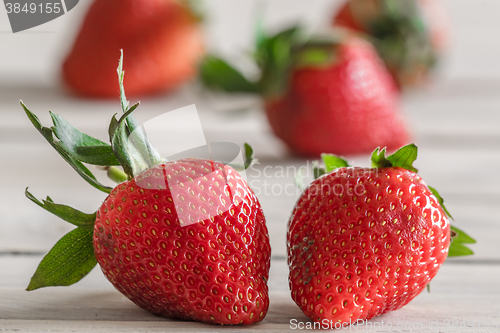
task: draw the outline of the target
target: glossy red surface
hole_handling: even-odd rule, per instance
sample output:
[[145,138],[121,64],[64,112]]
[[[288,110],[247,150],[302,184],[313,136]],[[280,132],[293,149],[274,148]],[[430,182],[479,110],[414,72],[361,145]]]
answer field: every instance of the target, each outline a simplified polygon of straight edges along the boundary
[[132,180],[117,186],[104,202],[98,212],[94,235],[94,245],[96,257],[105,275],[117,289],[142,308],[162,316],[222,324],[248,324],[260,321],[265,317],[269,304],[267,281],[269,276],[270,260],[270,243],[262,209],[254,193],[235,170],[223,164],[197,159],[186,159],[153,167]]
[[372,318],[381,314],[401,308],[421,292],[435,275],[447,256],[450,242],[450,224],[437,199],[431,193],[421,178],[413,172],[400,168],[367,169],[361,168],[341,168],[314,181],[305,191],[297,203],[289,222],[287,238],[288,258],[290,269],[289,280],[293,299],[306,315],[316,322],[325,319],[341,323]]

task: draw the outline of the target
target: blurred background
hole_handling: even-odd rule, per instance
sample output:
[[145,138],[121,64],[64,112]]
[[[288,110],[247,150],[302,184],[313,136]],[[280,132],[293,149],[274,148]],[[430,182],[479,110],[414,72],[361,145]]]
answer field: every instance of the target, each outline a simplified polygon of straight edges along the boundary
[[[500,261],[500,254],[495,249],[496,235],[500,230],[500,179],[497,172],[500,159],[499,111],[500,107],[500,46],[498,38],[500,3],[496,0],[442,0],[449,20],[450,41],[441,55],[439,66],[428,81],[417,89],[404,90],[400,102],[414,141],[419,147],[419,157],[416,164],[422,177],[440,191],[459,227],[465,229],[479,241],[473,246],[476,256],[459,260]],[[3,175],[0,194],[0,255],[40,255],[47,252],[62,235],[72,227],[29,202],[24,196],[24,189],[28,186],[34,195],[40,198],[50,195],[54,201],[70,205],[90,213],[98,207],[105,196],[89,186],[74,173],[33,128],[18,103],[21,98],[47,127],[50,123],[48,109],[59,114],[83,131],[107,142],[107,126],[112,115],[120,111],[119,99],[85,98],[70,92],[61,79],[61,66],[70,51],[91,1],[81,1],[76,8],[56,20],[23,32],[11,33],[6,11],[0,8],[0,167]],[[194,77],[168,92],[128,98],[133,102],[140,99],[141,105],[135,116],[142,122],[155,116],[193,103],[197,105],[207,141],[248,142],[252,144],[260,163],[248,173],[249,182],[261,201],[268,221],[274,258],[283,259],[286,254],[285,233],[287,220],[299,193],[278,191],[294,181],[294,172],[314,159],[294,154],[273,133],[258,97],[250,94],[229,95],[206,90]],[[275,32],[299,21],[311,31],[320,30],[331,21],[334,13],[345,2],[334,0],[298,0],[246,1],[218,0],[202,2],[204,17],[202,28],[206,52],[216,54],[235,64],[251,78],[259,71],[247,56],[253,52],[257,18],[261,17],[265,31]],[[368,153],[358,153],[347,156],[354,163],[368,166]],[[98,170],[92,169],[101,181],[111,184]],[[30,274],[22,276],[28,283]],[[268,176],[262,172],[267,166]]]
[[[236,2],[228,0],[202,2],[206,19],[204,30],[207,48],[221,53],[229,57],[239,57],[242,52],[249,51],[253,48],[256,17],[265,7],[265,25],[270,29],[278,29],[296,22],[303,22],[314,28],[326,24],[331,18],[335,10],[342,5],[344,1],[334,0],[312,0],[307,3],[297,0],[252,1],[248,0]],[[69,51],[85,13],[92,1],[79,1],[78,7],[59,18],[21,33],[12,34],[6,11],[2,9],[0,13],[0,25],[2,48],[2,61],[0,65],[0,73],[3,80],[14,83],[18,80],[27,80],[52,84],[58,80],[60,65]],[[465,80],[494,80],[500,76],[500,67],[496,66],[498,57],[500,51],[493,34],[497,27],[496,23],[497,3],[493,0],[482,0],[472,3],[467,0],[442,0],[450,20],[452,41],[447,52],[447,59],[442,64],[440,81]]]

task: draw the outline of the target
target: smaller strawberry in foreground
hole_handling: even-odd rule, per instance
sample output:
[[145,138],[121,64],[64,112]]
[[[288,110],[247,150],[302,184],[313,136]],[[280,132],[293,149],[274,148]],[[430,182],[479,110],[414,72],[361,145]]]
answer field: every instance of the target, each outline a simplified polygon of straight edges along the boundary
[[[90,184],[108,195],[98,210],[92,214],[86,214],[67,206],[54,203],[50,196],[41,202],[26,189],[26,196],[36,204],[77,227],[62,238],[43,259],[27,287],[29,291],[48,286],[67,286],[82,280],[98,262],[103,273],[115,288],[140,307],[155,314],[170,318],[228,325],[257,323],[265,318],[269,305],[268,285],[270,262],[270,244],[264,215],[259,201],[246,182],[233,167],[213,160],[190,158],[166,162],[155,150],[132,115],[139,103],[130,106],[125,96],[123,85],[124,72],[120,61],[118,72],[123,115],[118,119],[113,115],[109,128],[110,144],[95,139],[79,131],[58,115],[51,113],[54,127],[43,127],[36,116],[21,102],[25,112],[35,127],[69,164]],[[120,183],[114,188],[106,187],[96,179],[85,164],[104,166],[112,179]],[[252,149],[245,145],[245,168],[251,164]]]
[[288,225],[287,241],[290,287],[293,299],[303,312],[314,321],[328,320],[337,323],[350,323],[371,318],[402,307],[424,290],[447,257],[473,254],[465,244],[476,242],[459,229],[450,226],[449,215],[438,192],[421,179],[413,165],[417,155],[417,147],[412,144],[403,147],[390,156],[385,157],[385,149],[376,149],[372,155],[372,168],[349,167],[346,161],[334,155],[323,154],[324,167],[315,167],[314,173],[318,178],[307,187],[296,204]]

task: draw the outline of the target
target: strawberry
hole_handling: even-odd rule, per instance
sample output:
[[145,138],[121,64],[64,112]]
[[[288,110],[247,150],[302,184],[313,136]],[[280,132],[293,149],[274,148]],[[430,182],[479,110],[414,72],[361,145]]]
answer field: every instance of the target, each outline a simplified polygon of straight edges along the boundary
[[198,62],[203,55],[202,34],[199,24],[199,20],[189,6],[186,0],[95,0],[88,11],[76,40],[63,65],[62,72],[64,81],[71,90],[78,94],[93,97],[116,97],[120,93],[116,81],[114,69],[121,48],[127,52],[128,59],[125,69],[131,79],[128,85],[128,94],[133,95],[143,95],[172,90],[195,75]]
[[[424,182],[412,165],[417,155],[417,147],[412,144],[400,149],[392,155],[385,157],[385,149],[376,149],[372,156],[373,168],[348,167],[347,161],[333,155],[322,155],[326,168],[316,168],[315,173],[319,177],[305,189],[294,208],[288,224],[287,242],[289,271],[289,283],[293,299],[303,312],[314,321],[325,321],[334,325],[347,324],[362,320],[366,320],[387,312],[398,309],[407,304],[425,288],[448,256],[473,254],[463,243],[474,243],[472,239],[460,230],[450,226],[449,215],[438,192]],[[451,243],[452,233],[457,236]]]
[[448,37],[448,28],[446,12],[439,0],[348,0],[340,8],[333,18],[333,25],[350,29],[370,36],[391,73],[401,87],[413,86],[421,84],[426,81],[429,73],[434,67],[447,43]]
[[[267,313],[269,302],[267,283],[270,265],[270,243],[262,209],[257,198],[245,181],[233,167],[211,160],[191,158],[165,162],[150,144],[131,114],[139,104],[129,107],[123,89],[123,74],[120,63],[119,69],[122,105],[125,114],[118,120],[113,117],[110,127],[110,145],[79,132],[61,117],[51,113],[55,127],[42,127],[37,117],[22,104],[26,113],[34,125],[60,154],[88,183],[109,194],[95,214],[86,214],[70,207],[54,203],[50,197],[41,202],[26,190],[27,197],[41,207],[73,224],[78,226],[58,242],[42,261],[31,280],[27,291],[49,286],[70,285],[80,280],[98,263],[104,274],[115,288],[143,309],[164,317],[218,324],[250,324],[261,321]],[[98,182],[83,163],[105,166],[112,178],[120,183],[113,189]],[[252,150],[247,146],[247,156],[251,158]]]
[[[156,314],[171,318],[190,319],[211,323],[228,324],[249,324],[262,320],[269,306],[267,283],[270,259],[270,248],[264,216],[259,202],[244,180],[230,167],[209,160],[187,159],[152,167],[134,179],[119,185],[108,197],[98,211],[94,229],[94,248],[97,261],[110,282],[121,292],[142,308]],[[168,181],[169,188],[181,187],[181,191],[164,190],[162,186]],[[220,211],[208,215],[206,211],[214,210],[214,206]],[[151,184],[153,189],[147,189],[145,184]]]
[[[379,146],[384,145],[391,149],[395,149],[408,142],[408,131],[400,113],[398,97],[393,82],[380,62],[375,52],[369,44],[357,38],[349,38],[336,44],[328,45],[325,51],[332,60],[319,67],[317,65],[301,64],[291,70],[289,87],[283,95],[267,97],[265,101],[265,109],[271,126],[276,134],[296,152],[306,155],[318,155],[324,152],[343,154],[354,154],[370,151]],[[315,46],[301,50],[309,53]]]
[[[256,57],[262,71],[261,80],[255,84],[264,101],[264,107],[270,124],[275,134],[287,144],[294,152],[304,155],[319,155],[323,152],[342,154],[353,154],[369,152],[378,146],[386,146],[390,149],[395,149],[408,142],[408,132],[400,111],[398,92],[392,79],[370,44],[355,36],[332,32],[324,36],[315,36],[308,40],[301,40],[298,29],[291,29],[260,41]],[[232,82],[244,82],[222,66],[221,60],[208,59],[202,67],[203,80],[210,86],[227,90],[236,85]]]

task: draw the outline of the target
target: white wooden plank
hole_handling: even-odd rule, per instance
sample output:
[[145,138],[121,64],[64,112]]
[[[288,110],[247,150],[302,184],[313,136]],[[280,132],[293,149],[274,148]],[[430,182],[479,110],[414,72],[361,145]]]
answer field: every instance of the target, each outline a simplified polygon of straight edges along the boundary
[[[294,319],[301,322],[308,321],[291,299],[288,292],[286,263],[282,260],[273,260],[270,281],[271,305],[267,316],[261,324],[247,327],[222,327],[189,322],[182,322],[169,320],[149,314],[134,305],[110,286],[98,269],[94,271],[82,281],[74,286],[62,288],[48,288],[28,293],[23,290],[39,258],[0,257],[0,267],[12,267],[11,271],[0,271],[0,280],[8,282],[0,287],[0,329],[7,330],[36,331],[62,331],[69,330],[77,332],[91,331],[96,332],[107,330],[111,332],[150,331],[160,330],[185,332],[252,331],[264,331],[281,332],[290,330],[290,321]],[[500,309],[500,305],[497,301],[500,294],[500,287],[497,282],[497,278],[500,273],[500,265],[476,265],[472,268],[462,264],[445,264],[431,284],[431,293],[424,292],[404,308],[371,320],[372,325],[386,323],[376,331],[388,332],[395,331],[396,325],[414,325],[408,332],[429,332],[428,324],[440,323],[439,332],[490,332],[495,330],[485,329],[484,325],[499,325],[498,313]],[[455,321],[460,325],[463,321],[467,327],[446,327],[446,320]],[[366,327],[357,327],[360,332],[371,331]],[[392,331],[388,326],[389,322],[392,326]],[[478,327],[479,323],[483,325],[482,329]]]

